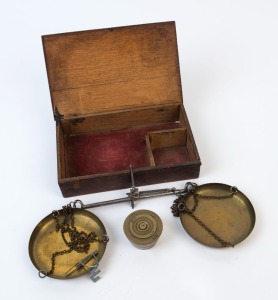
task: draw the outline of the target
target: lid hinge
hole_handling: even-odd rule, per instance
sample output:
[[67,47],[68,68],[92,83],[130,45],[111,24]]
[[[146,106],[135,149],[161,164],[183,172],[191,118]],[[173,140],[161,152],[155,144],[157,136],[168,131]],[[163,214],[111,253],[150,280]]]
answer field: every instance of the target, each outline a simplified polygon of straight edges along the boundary
[[64,115],[60,114],[57,107],[55,107],[54,112],[54,119],[56,123],[57,126],[60,122],[60,120],[64,118]]

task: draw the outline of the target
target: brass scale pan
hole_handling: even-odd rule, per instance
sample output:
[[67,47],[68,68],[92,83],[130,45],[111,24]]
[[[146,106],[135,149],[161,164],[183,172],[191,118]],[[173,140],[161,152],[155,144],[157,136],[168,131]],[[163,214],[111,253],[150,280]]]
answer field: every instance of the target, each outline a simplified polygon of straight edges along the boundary
[[[198,206],[193,216],[185,213],[180,214],[180,219],[183,227],[188,234],[196,241],[207,246],[221,248],[219,247],[234,246],[247,238],[254,228],[255,222],[255,211],[250,201],[243,193],[238,190],[236,192],[233,196],[222,200],[223,195],[228,195],[233,187],[224,184],[214,183],[197,186],[195,192],[206,198],[199,200]],[[188,207],[194,206],[194,197],[192,193],[188,193],[183,200],[186,202]],[[223,241],[224,245],[219,240],[219,239]]]
[[[196,186],[195,192],[200,195],[213,196],[208,200],[200,200],[197,208],[194,214],[194,219],[191,214],[181,213],[180,218],[183,227],[188,234],[195,240],[202,244],[212,247],[224,247],[217,239],[218,238],[228,242],[230,246],[234,246],[244,240],[252,231],[255,224],[255,211],[249,199],[239,190],[230,198],[220,200],[213,198],[230,192],[232,186],[218,183],[212,183]],[[29,256],[34,266],[39,270],[49,270],[51,263],[51,255],[56,251],[62,250],[66,247],[60,233],[57,233],[55,229],[55,221],[50,213],[37,224],[31,235],[29,242]],[[133,197],[134,187],[133,187],[127,197],[119,199],[100,202],[94,204],[84,205],[80,200],[81,208],[74,208],[74,214],[76,226],[78,230],[88,232],[93,231],[100,237],[106,235],[106,230],[100,219],[92,213],[85,209],[88,208],[117,203],[131,201],[134,206],[134,200],[141,199],[139,190],[136,189],[137,197]],[[81,268],[74,272],[69,276],[65,275],[66,271],[71,268],[74,263],[83,259],[86,254],[74,252],[58,257],[55,270],[49,277],[60,279],[65,279],[77,277],[89,272],[89,268]],[[100,260],[104,254],[107,243],[92,243],[93,249],[89,249],[98,251],[97,259]],[[189,207],[194,206],[194,198],[192,193],[183,193],[181,200]],[[144,198],[155,197],[157,193],[152,196],[150,192],[148,197],[141,197]],[[172,188],[173,194],[176,194]]]
[[[51,269],[51,257],[54,252],[63,250],[67,248],[62,238],[61,233],[56,231],[56,223],[51,213],[39,222],[33,231],[30,238],[29,245],[29,255],[32,262],[39,272],[46,271]],[[80,253],[73,251],[66,255],[56,256],[55,272],[47,276],[58,279],[67,279],[80,276],[90,271],[90,268],[78,268],[68,276],[66,275],[67,271],[71,269],[73,265],[86,257],[89,253]],[[106,235],[106,230],[102,222],[96,215],[86,210],[75,208],[74,211],[75,226],[78,231],[91,232],[93,231],[97,236],[102,237]],[[91,244],[90,252],[97,251],[97,260],[99,261],[102,257],[105,251],[106,243],[95,242]],[[94,257],[90,261],[90,265],[94,265]]]

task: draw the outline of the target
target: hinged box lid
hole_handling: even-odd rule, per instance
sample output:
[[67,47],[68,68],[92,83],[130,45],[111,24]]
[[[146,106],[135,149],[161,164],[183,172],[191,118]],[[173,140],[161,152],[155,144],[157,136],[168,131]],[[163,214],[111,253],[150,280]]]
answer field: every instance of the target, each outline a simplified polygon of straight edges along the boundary
[[46,35],[42,37],[52,103],[54,114],[58,114],[64,118],[78,117],[92,114],[159,105],[178,104],[182,102],[182,96],[175,23],[176,22],[164,22],[159,23],[76,32],[50,35]]

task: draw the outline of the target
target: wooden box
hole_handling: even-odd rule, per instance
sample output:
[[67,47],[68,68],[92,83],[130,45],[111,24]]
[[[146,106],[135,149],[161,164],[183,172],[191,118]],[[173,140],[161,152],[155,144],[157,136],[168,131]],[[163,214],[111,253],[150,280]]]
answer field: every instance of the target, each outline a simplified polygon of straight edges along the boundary
[[159,23],[49,35],[42,36],[45,58],[54,116],[56,121],[58,172],[58,182],[64,197],[131,187],[130,166],[132,166],[136,185],[139,186],[194,178],[198,177],[201,163],[183,104],[175,24],[174,22]]

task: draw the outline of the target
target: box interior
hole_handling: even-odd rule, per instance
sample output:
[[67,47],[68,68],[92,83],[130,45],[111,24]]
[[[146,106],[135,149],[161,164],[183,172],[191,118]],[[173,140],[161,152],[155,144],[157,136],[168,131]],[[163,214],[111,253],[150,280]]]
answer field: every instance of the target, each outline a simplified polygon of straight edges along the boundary
[[168,106],[162,106],[93,115],[83,118],[63,119],[58,125],[57,135],[58,141],[59,163],[59,177],[64,178],[75,177],[121,171],[130,169],[130,165],[135,169],[140,168],[181,164],[197,159],[196,154],[193,150],[192,140],[183,108],[179,105],[172,105]]

